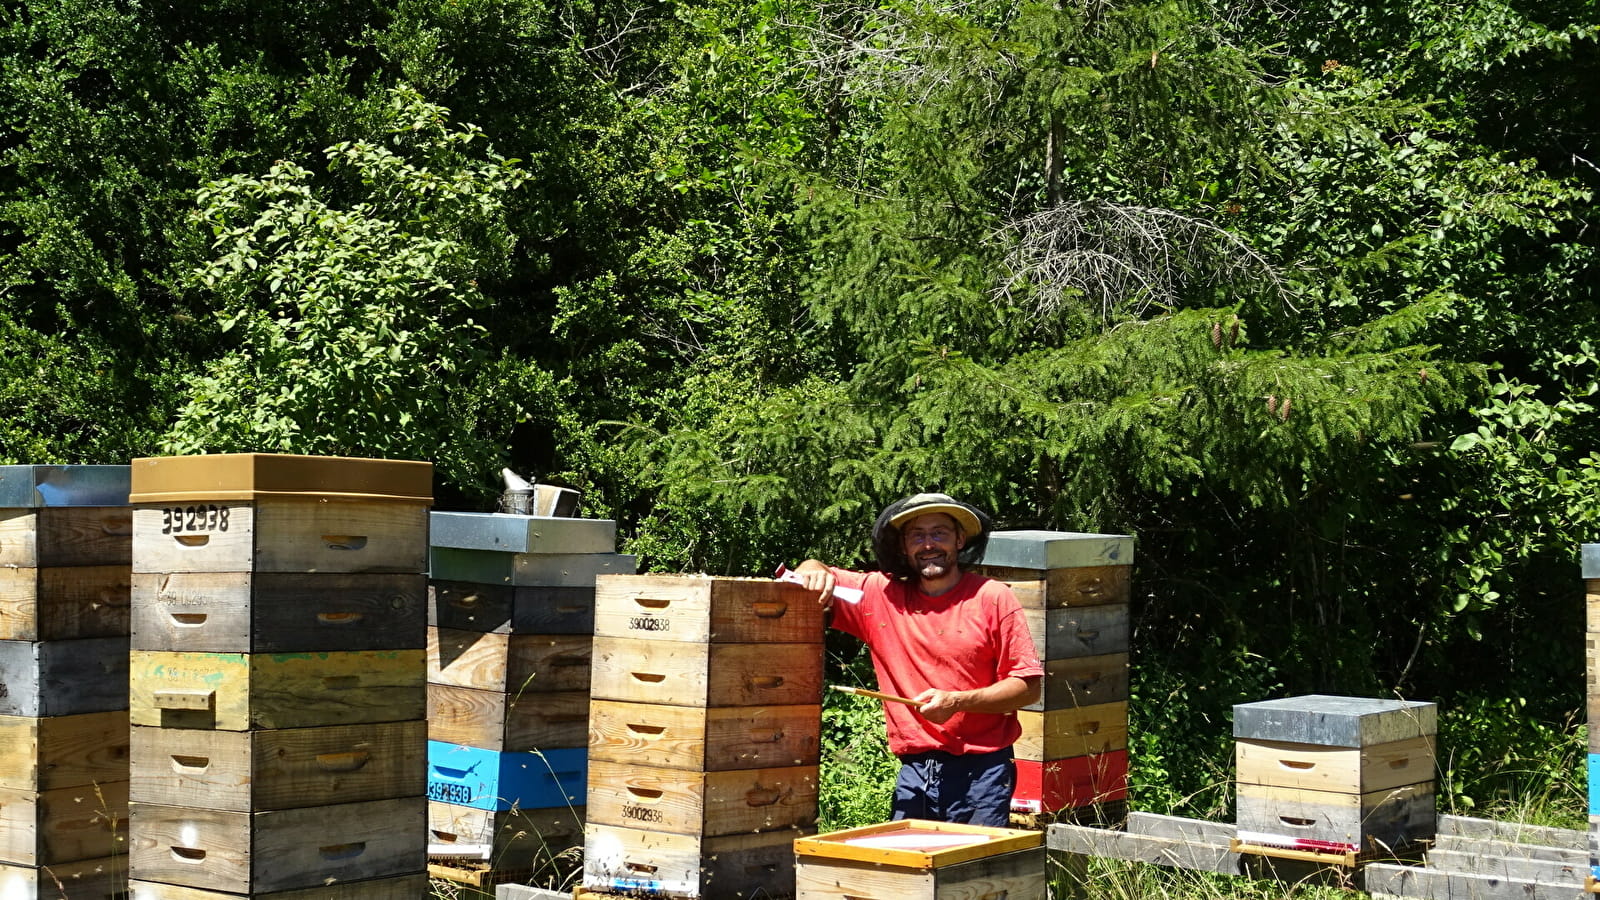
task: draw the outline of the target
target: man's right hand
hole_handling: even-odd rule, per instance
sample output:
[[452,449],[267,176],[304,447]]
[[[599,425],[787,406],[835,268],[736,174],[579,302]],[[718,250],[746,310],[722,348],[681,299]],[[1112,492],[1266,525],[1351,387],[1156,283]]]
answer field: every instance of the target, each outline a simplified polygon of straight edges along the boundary
[[818,601],[825,613],[830,611],[834,600],[834,591],[836,580],[834,573],[826,564],[814,559],[808,559],[795,568],[794,572],[801,577],[801,584],[808,590],[816,592]]

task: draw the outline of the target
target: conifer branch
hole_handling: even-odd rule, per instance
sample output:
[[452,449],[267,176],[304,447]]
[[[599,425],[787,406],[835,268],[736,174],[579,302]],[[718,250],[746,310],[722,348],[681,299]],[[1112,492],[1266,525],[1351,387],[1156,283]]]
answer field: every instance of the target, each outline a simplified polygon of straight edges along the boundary
[[1263,284],[1290,310],[1294,310],[1276,266],[1228,231],[1204,219],[1165,209],[1087,200],[1053,207],[1008,223],[994,237],[1011,245],[1006,274],[994,291],[996,297],[1010,300],[1026,285],[1037,316],[1050,316],[1077,299],[1095,307],[1107,323],[1122,313],[1142,317],[1154,307],[1169,310],[1179,307],[1184,289],[1200,282],[1224,283],[1251,282]]

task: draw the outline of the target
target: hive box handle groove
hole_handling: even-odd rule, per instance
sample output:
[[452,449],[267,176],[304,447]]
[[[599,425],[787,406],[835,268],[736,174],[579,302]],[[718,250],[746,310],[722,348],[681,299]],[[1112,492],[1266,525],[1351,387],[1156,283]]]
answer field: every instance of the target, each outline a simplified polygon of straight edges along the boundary
[[321,538],[328,549],[339,551],[343,550],[356,551],[363,549],[367,544],[368,540],[367,536],[353,535],[322,535]]

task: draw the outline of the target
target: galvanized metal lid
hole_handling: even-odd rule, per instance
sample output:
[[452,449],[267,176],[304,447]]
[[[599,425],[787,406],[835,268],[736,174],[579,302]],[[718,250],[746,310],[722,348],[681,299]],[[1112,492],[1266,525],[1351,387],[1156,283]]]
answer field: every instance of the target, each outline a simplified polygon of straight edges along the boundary
[[1134,538],[1126,535],[1093,534],[1038,530],[992,531],[982,561],[982,565],[1045,570],[1051,569],[1119,565],[1132,565],[1134,557]]
[[130,482],[130,467],[125,465],[0,465],[0,508],[85,507],[124,506],[129,504]]
[[435,511],[430,514],[430,542],[433,547],[518,553],[567,554],[608,553],[615,551],[616,524],[610,520],[534,516],[496,513],[443,512]]
[[1580,546],[1582,551],[1582,578],[1587,579],[1600,579],[1600,544],[1585,544]]
[[1364,747],[1436,734],[1437,728],[1437,706],[1430,702],[1359,698],[1325,695],[1306,695],[1234,706],[1234,738],[1341,747]]
[[245,453],[134,459],[132,465],[130,503],[156,503],[231,500],[245,501],[288,496],[432,503],[432,466],[431,462],[340,457]]

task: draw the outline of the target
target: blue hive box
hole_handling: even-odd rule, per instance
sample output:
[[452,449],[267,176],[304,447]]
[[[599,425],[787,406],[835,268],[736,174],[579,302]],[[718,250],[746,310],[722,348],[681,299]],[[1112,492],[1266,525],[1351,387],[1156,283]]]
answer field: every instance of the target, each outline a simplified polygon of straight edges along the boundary
[[437,741],[429,741],[428,796],[430,800],[492,811],[504,811],[512,808],[535,809],[565,806],[584,806],[587,792],[587,747],[535,751],[496,751]]

